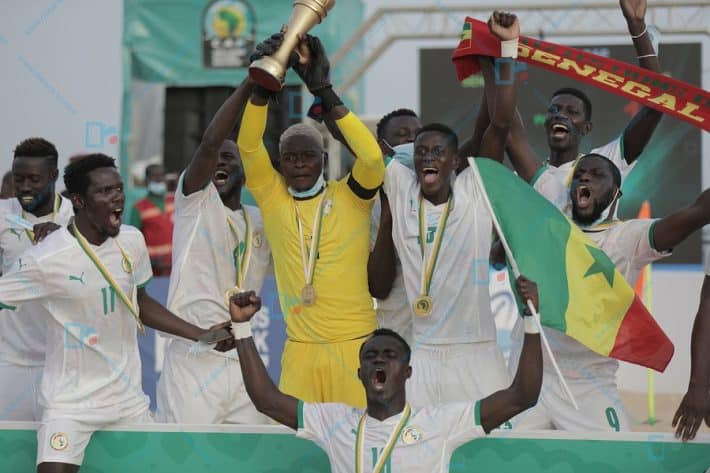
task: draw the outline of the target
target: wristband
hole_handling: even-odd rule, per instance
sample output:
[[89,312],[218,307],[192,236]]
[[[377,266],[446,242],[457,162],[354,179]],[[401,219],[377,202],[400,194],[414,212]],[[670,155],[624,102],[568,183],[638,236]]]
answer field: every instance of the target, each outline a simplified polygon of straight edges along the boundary
[[252,337],[252,333],[251,326],[250,322],[244,322],[238,323],[232,322],[231,326],[232,334],[236,340],[244,339]]
[[524,324],[524,332],[527,334],[540,334],[539,328],[536,321],[534,320],[534,316],[523,316]]
[[517,38],[511,40],[501,41],[501,58],[511,58],[516,59],[518,56],[518,43],[519,39]]
[[315,96],[320,98],[323,109],[326,113],[330,111],[335,107],[339,105],[343,105],[343,103],[337,94],[333,90],[331,85],[326,86],[315,89],[310,92]]

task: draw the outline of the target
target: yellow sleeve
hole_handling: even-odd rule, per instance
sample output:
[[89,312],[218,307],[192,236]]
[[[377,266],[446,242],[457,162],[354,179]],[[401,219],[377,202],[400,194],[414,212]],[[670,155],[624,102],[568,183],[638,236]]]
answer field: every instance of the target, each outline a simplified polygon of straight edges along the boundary
[[350,147],[356,155],[356,159],[351,173],[353,178],[363,189],[370,190],[376,189],[382,184],[384,177],[384,163],[381,150],[375,138],[355,114],[349,112],[346,116],[336,121],[336,123]]
[[247,186],[252,192],[262,187],[273,183],[277,174],[271,163],[268,153],[263,142],[263,138],[267,121],[268,105],[260,106],[248,102],[245,109],[238,134],[237,144],[245,172]]

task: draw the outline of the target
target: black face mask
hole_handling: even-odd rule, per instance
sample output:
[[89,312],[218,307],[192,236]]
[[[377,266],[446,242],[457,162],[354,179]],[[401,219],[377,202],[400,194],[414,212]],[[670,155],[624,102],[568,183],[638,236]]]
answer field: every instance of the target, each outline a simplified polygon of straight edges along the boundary
[[49,198],[53,195],[54,182],[49,182],[33,199],[27,206],[27,211],[32,212],[45,202]]

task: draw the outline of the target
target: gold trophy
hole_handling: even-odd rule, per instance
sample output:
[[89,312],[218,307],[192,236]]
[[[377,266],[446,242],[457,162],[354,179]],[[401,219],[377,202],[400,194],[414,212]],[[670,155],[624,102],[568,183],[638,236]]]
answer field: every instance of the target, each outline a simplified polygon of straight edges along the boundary
[[335,0],[294,0],[292,15],[287,26],[281,46],[273,55],[263,57],[253,62],[249,68],[250,78],[263,87],[272,91],[277,91],[281,90],[288,64],[289,58],[299,41],[299,36],[305,34],[312,28],[323,20],[335,4]]

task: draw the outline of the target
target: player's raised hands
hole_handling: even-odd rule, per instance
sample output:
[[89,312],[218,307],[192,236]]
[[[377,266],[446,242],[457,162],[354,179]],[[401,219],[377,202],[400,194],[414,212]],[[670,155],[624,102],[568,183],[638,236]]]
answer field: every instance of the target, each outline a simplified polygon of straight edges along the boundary
[[[271,56],[279,49],[284,39],[284,32],[280,32],[272,35],[257,45],[254,52],[250,56],[250,63],[260,59],[265,56]],[[289,66],[291,66],[298,61],[298,56],[294,51],[289,58]]]
[[628,22],[635,22],[644,21],[647,7],[647,0],[620,0],[619,4],[622,10],[624,16]]
[[298,55],[298,59],[293,66],[294,69],[307,87],[311,91],[317,90],[330,85],[330,64],[324,46],[318,37],[308,35],[304,35],[296,49]]
[[503,12],[495,10],[488,21],[488,25],[491,32],[502,41],[512,40],[518,38],[520,33],[519,22],[516,15],[511,13]]
[[261,300],[254,291],[246,291],[233,295],[230,299],[230,304],[229,308],[232,321],[238,323],[249,321],[261,307]]
[[516,283],[516,289],[523,301],[531,300],[536,310],[539,311],[539,302],[537,284],[522,275],[517,278]]

